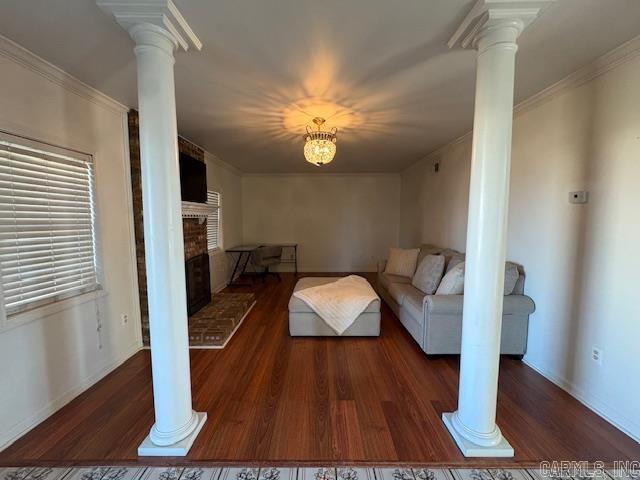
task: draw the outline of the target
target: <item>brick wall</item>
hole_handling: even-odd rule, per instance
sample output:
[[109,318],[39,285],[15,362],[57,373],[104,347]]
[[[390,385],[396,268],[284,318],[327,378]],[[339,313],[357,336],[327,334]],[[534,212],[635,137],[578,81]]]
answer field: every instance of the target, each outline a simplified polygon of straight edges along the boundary
[[184,153],[202,162],[206,161],[205,160],[204,155],[204,150],[185,139],[181,137],[178,137],[178,148],[180,153]]
[[138,282],[140,308],[143,325],[148,322],[148,311],[147,288],[145,265],[144,235],[142,209],[141,169],[140,154],[138,113],[134,110],[130,110],[128,114],[128,121],[132,194],[133,214],[136,251]]
[[[207,229],[206,220],[190,218],[185,218],[183,221],[183,230],[185,254],[185,260],[207,252]],[[204,163],[204,150],[181,137],[178,137],[178,148],[180,153],[184,153]]]
[[[140,153],[138,111],[130,110],[128,116],[132,194],[135,237],[139,292],[141,314],[144,328],[148,323],[147,283],[146,278],[144,240]],[[185,251],[185,260],[207,252],[206,220],[202,222],[198,219],[183,219],[183,228]],[[204,162],[204,151],[187,140],[179,137],[178,142],[179,151]]]
[[207,239],[206,222],[196,218],[185,218],[183,221],[183,230],[185,254],[185,260],[207,252]]

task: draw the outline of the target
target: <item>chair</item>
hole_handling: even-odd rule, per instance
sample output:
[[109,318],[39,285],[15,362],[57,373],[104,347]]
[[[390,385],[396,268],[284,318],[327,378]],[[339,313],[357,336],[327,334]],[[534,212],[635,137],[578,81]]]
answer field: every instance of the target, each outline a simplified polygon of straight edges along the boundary
[[280,246],[263,246],[254,250],[251,255],[251,261],[253,265],[264,269],[263,274],[265,277],[269,274],[274,274],[281,282],[281,278],[278,272],[271,272],[270,268],[281,263],[282,252],[283,248]]

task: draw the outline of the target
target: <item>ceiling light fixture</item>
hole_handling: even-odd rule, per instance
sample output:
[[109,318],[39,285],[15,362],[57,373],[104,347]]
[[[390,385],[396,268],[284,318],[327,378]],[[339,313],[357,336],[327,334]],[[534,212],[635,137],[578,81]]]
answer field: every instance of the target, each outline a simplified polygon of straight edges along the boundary
[[304,155],[307,161],[315,165],[320,166],[330,163],[333,159],[336,152],[337,130],[335,127],[328,131],[322,131],[321,126],[325,123],[325,119],[320,117],[315,117],[312,122],[317,126],[317,130],[313,130],[310,126],[305,127],[307,132],[304,136],[305,142],[304,151]]

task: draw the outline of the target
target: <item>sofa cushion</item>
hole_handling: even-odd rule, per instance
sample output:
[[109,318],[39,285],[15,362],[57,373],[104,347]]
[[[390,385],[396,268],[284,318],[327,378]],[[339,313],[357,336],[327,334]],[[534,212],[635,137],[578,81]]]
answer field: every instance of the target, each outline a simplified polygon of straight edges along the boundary
[[427,255],[421,261],[412,279],[412,285],[426,294],[433,295],[439,284],[443,274],[445,263],[445,258],[441,255]]
[[379,275],[379,280],[380,284],[385,290],[389,290],[390,285],[394,283],[402,283],[407,284],[411,283],[411,278],[397,275],[391,274],[384,272]]
[[415,295],[424,297],[424,293],[414,287],[410,284],[394,283],[390,285],[389,292],[390,296],[401,306],[403,306],[406,297],[411,295]]
[[511,295],[513,292],[519,277],[518,269],[516,264],[509,262],[507,262],[505,266],[504,292],[504,295]]
[[464,289],[464,272],[465,262],[461,262],[454,266],[450,271],[446,273],[436,291],[436,295],[459,295],[463,293]]
[[393,274],[411,278],[415,272],[418,255],[420,251],[419,249],[410,249],[390,248],[389,255],[385,270],[385,273]]

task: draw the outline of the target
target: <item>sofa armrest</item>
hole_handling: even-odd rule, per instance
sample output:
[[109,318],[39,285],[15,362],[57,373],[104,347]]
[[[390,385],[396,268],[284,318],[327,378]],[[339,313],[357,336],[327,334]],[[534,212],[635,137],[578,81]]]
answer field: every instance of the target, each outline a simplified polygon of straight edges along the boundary
[[529,315],[535,311],[535,305],[532,299],[525,295],[516,295],[512,294],[504,297],[504,306],[503,308],[504,314],[519,315]]
[[[426,313],[430,313],[438,315],[461,315],[463,311],[464,295],[426,295],[423,301],[423,307]],[[535,311],[535,305],[532,299],[525,295],[509,295],[504,297],[503,310],[503,314],[510,315],[529,315]]]
[[377,273],[380,274],[384,272],[386,267],[387,262],[386,258],[385,260],[379,260],[377,264]]
[[423,300],[423,308],[425,312],[438,315],[461,315],[463,310],[463,303],[464,295],[426,295]]

